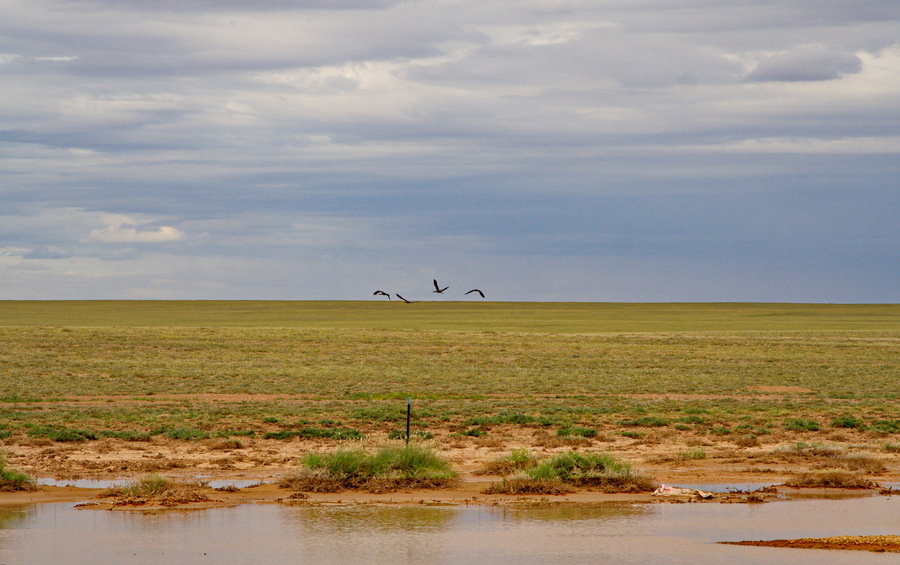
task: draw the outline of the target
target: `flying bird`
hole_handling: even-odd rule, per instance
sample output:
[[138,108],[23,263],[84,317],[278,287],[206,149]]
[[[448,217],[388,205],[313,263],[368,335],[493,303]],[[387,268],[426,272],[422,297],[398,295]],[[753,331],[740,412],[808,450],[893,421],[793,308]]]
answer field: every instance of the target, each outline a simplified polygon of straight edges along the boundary
[[442,288],[440,288],[436,279],[433,279],[433,283],[435,290],[432,292],[441,294],[442,293],[449,288],[449,286]]
[[485,297],[484,293],[481,290],[477,289],[473,289],[465,293],[467,295],[471,293],[476,292],[483,298]]
[[387,293],[381,290],[377,290],[372,294],[375,295],[380,295],[388,297],[390,301],[391,297],[390,294]]
[[408,300],[401,296],[402,295],[396,294],[396,296],[404,302],[406,303],[410,303],[412,302]]

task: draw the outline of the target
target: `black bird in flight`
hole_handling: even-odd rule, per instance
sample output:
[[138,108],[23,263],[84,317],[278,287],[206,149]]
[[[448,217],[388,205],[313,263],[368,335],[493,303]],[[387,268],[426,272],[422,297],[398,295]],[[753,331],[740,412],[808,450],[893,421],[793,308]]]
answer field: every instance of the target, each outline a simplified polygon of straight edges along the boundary
[[380,295],[388,297],[390,301],[391,297],[390,294],[380,290],[376,290],[373,294],[374,295]]
[[485,297],[484,293],[481,290],[477,289],[473,289],[465,293],[467,295],[471,293],[476,292],[483,298]]
[[403,301],[403,302],[407,303],[411,303],[412,302],[408,300],[401,296],[402,295],[397,294],[395,295]]
[[442,288],[440,288],[436,279],[433,279],[433,283],[435,290],[432,292],[441,294],[446,290],[450,287],[449,286]]

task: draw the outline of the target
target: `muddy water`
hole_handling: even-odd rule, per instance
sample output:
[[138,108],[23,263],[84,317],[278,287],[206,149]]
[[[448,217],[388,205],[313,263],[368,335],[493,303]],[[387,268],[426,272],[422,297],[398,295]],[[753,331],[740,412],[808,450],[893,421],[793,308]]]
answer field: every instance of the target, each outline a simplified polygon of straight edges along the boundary
[[728,546],[715,541],[900,533],[900,497],[874,497],[783,501],[764,504],[654,504],[538,505],[526,507],[392,507],[388,506],[310,507],[265,504],[184,512],[117,512],[77,509],[71,504],[49,504],[0,508],[0,565],[111,564],[391,564],[463,564],[518,565],[556,563],[685,564],[752,564],[768,562],[803,565],[899,563],[899,554]]

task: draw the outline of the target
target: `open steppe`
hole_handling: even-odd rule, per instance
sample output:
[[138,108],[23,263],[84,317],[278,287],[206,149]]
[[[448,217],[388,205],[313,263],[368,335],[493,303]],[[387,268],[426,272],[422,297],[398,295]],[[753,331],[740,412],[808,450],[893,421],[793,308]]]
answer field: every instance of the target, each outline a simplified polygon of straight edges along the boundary
[[37,477],[131,479],[151,473],[182,477],[267,479],[291,471],[304,453],[403,442],[408,397],[412,399],[412,438],[449,459],[468,485],[492,480],[476,473],[487,463],[522,448],[542,458],[569,450],[608,452],[665,483],[779,483],[798,473],[849,472],[883,484],[900,481],[900,305],[503,303],[499,302],[376,302],[132,301],[41,302],[0,302],[0,445],[9,465]]

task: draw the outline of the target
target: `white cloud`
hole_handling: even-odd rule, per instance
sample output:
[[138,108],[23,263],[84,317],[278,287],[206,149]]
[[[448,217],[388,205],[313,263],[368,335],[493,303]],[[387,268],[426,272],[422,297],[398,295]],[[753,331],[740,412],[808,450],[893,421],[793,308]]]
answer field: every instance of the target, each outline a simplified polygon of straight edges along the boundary
[[818,81],[832,80],[837,79],[846,74],[855,74],[860,72],[863,67],[862,60],[856,54],[816,47],[804,47],[786,52],[772,55],[759,62],[756,68],[748,74],[747,80],[754,82],[776,81],[785,82]]
[[184,233],[172,226],[162,226],[155,229],[142,229],[132,224],[119,223],[104,228],[92,230],[87,241],[96,241],[106,243],[151,243],[177,241],[184,237]]

